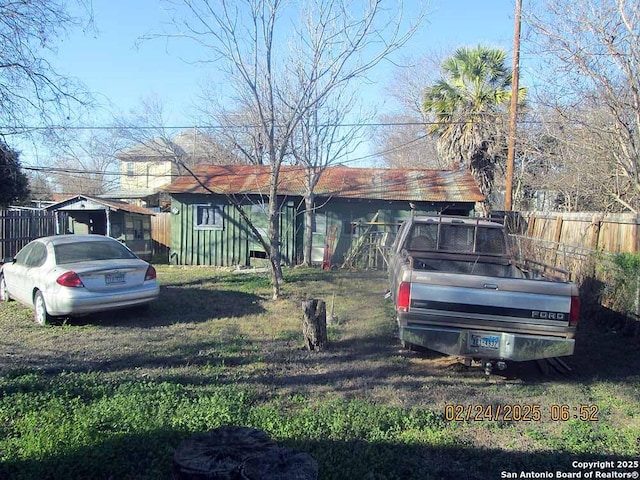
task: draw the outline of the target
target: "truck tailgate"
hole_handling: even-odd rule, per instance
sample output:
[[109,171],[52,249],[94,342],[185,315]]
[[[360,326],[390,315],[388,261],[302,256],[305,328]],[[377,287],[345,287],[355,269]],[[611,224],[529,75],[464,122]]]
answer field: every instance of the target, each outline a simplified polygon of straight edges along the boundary
[[455,327],[472,328],[482,330],[498,330],[520,333],[541,334],[569,338],[573,336],[573,329],[568,327],[572,295],[577,295],[574,284],[539,280],[518,279],[515,283],[512,279],[471,275],[462,275],[439,272],[428,272],[412,271],[411,276],[411,298],[408,321]]

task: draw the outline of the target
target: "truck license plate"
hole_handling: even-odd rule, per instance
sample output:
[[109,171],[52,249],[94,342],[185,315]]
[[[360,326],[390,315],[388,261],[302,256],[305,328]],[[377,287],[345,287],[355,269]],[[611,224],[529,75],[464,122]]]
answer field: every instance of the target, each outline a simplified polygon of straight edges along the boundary
[[483,348],[495,350],[499,349],[500,345],[500,340],[499,336],[491,335],[483,335],[471,334],[471,347],[478,348]]
[[108,285],[114,284],[125,283],[125,273],[123,272],[114,272],[112,273],[106,273],[105,276],[105,283]]

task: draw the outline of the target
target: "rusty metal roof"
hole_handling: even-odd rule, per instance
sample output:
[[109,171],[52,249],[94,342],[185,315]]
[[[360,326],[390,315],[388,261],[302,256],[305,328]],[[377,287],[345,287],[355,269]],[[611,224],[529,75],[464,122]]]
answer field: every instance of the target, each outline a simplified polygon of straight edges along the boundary
[[[463,171],[408,169],[353,168],[340,166],[325,168],[315,189],[316,196],[362,199],[440,202],[478,202],[484,198],[471,174]],[[180,176],[163,190],[170,193],[260,194],[268,196],[271,174],[270,166],[239,165],[219,166],[201,165],[194,169],[195,178],[190,175]],[[283,166],[280,171],[278,190],[278,195],[304,196],[305,168],[296,166]]]

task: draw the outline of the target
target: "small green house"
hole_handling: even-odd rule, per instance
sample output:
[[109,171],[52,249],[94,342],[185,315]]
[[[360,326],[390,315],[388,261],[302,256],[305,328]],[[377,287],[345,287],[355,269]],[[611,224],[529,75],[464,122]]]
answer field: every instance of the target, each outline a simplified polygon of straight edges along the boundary
[[[442,213],[470,215],[476,204],[484,198],[470,173],[461,171],[355,168],[337,166],[324,169],[315,190],[312,244],[312,261],[323,266],[347,265],[361,259],[370,251],[368,262],[377,262],[375,251],[387,246],[403,220],[414,213]],[[181,176],[164,189],[171,195],[171,240],[170,263],[182,265],[250,266],[263,264],[267,255],[233,202],[239,203],[253,225],[266,238],[268,226],[268,197],[271,167],[242,165],[221,166],[203,165],[194,169],[194,176]],[[281,249],[284,263],[291,266],[302,262],[304,247],[304,167],[283,166],[279,178],[279,202]]]
[[151,217],[155,213],[148,209],[120,201],[100,199],[84,195],[78,195],[46,207],[47,211],[55,212],[56,218],[56,234],[96,234],[108,236],[118,239],[143,259],[150,260],[152,256]]

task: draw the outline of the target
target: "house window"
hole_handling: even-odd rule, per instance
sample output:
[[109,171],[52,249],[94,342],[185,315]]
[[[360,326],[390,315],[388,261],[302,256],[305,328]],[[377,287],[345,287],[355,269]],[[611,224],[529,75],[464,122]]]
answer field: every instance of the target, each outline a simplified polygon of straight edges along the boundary
[[130,177],[134,175],[134,163],[132,162],[127,162],[127,166],[126,164],[127,170],[127,176],[131,176]]
[[259,214],[268,215],[268,211],[269,206],[267,202],[261,201],[260,201],[251,205],[250,210],[252,214]]
[[143,223],[142,219],[134,219],[133,224],[133,231],[134,235],[133,235],[135,240],[140,240],[144,239]]
[[196,230],[223,230],[224,226],[223,221],[223,207],[219,205],[202,204],[204,205],[195,205],[194,213],[195,215],[194,225]]
[[313,233],[324,235],[327,230],[327,217],[325,212],[315,212],[313,216],[313,221],[312,225]]

